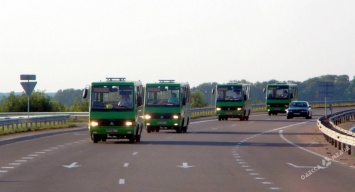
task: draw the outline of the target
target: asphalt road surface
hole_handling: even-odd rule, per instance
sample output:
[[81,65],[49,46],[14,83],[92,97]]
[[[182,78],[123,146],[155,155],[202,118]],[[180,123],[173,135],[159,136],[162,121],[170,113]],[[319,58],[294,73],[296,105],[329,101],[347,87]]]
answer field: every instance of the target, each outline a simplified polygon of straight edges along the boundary
[[0,191],[9,192],[48,192],[111,191],[148,192],[201,191],[205,192],[230,191],[353,191],[355,187],[353,181],[355,170],[338,162],[335,156],[331,161],[310,148],[323,148],[321,144],[310,143],[304,142],[301,138],[316,129],[316,119],[323,115],[324,110],[314,110],[313,119],[296,118],[287,120],[285,115],[269,116],[265,113],[256,113],[251,115],[249,121],[239,121],[239,119],[230,119],[226,121],[218,121],[216,117],[196,119],[191,122],[187,133],[177,133],[172,130],[162,130],[157,133],[150,133],[144,132],[140,143],[131,144],[126,140],[110,140],[93,144],[89,137],[87,128],[82,124],[79,128],[53,132],[37,133],[35,135],[12,138],[8,136],[2,137],[0,143]]

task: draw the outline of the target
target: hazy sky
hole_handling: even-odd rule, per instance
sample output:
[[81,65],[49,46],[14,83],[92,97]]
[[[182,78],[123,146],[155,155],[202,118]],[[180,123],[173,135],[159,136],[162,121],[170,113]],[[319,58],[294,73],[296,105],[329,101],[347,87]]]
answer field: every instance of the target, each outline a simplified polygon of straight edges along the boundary
[[330,74],[337,75],[349,75],[351,80],[355,74],[355,0],[349,0],[175,0],[0,0],[0,92],[23,91],[20,82],[20,74],[37,74],[37,90],[52,92],[70,88],[81,89],[91,82],[103,80],[107,77],[125,77],[129,80],[140,80],[144,83],[156,82],[160,79],[173,79],[190,83],[192,87],[207,82],[225,83],[230,80],[267,81],[273,79],[303,81],[313,77]]

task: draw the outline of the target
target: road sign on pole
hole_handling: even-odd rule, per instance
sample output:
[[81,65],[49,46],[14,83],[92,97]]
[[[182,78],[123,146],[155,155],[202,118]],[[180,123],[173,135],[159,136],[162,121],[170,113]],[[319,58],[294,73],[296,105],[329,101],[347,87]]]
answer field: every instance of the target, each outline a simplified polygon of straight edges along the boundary
[[30,95],[31,95],[33,91],[35,86],[36,86],[37,82],[35,81],[30,82],[30,80],[36,80],[36,75],[32,74],[21,74],[20,76],[20,80],[27,80],[27,82],[21,82],[21,84],[23,88],[28,96],[28,118],[29,116],[29,111],[30,105],[29,101]]
[[20,80],[36,80],[36,75],[30,74],[21,74],[20,76]]
[[26,94],[29,96],[31,95],[33,91],[35,86],[36,86],[37,82],[21,82],[21,84],[23,88],[24,89]]

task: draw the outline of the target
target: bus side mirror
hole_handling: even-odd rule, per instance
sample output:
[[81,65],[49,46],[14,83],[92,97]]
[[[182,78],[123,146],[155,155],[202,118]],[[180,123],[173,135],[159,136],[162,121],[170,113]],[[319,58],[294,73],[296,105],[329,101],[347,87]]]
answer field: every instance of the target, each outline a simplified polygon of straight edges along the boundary
[[292,100],[293,98],[293,94],[291,92],[290,97]]
[[212,91],[212,94],[215,94],[215,89],[212,89],[211,93]]
[[87,96],[88,92],[88,88],[84,88],[82,97],[84,100]]
[[263,90],[264,94],[266,91],[266,89],[264,87]]
[[247,101],[247,95],[244,95],[244,101]]
[[142,106],[143,102],[143,101],[142,97],[138,97],[137,100],[137,106]]
[[182,105],[186,105],[186,98],[183,98],[182,101]]

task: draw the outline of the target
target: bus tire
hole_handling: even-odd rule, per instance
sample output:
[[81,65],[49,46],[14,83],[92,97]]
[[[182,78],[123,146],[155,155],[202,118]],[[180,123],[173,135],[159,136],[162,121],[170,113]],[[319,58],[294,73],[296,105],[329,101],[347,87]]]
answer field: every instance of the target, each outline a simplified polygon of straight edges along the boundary
[[181,133],[182,132],[182,128],[181,127],[177,127],[179,128],[176,128],[176,133]]
[[146,127],[147,133],[151,133],[151,127],[149,126]]
[[135,138],[136,142],[140,142],[141,140],[141,135],[136,135]]
[[103,136],[102,135],[101,140],[104,142],[108,141],[107,140],[107,135]]
[[132,134],[129,138],[129,142],[132,143],[136,142],[135,141],[135,136],[133,135]]
[[187,124],[186,126],[182,128],[182,132],[185,133],[187,132],[188,126]]
[[99,139],[99,136],[97,135],[92,135],[93,144],[94,143],[98,143]]

